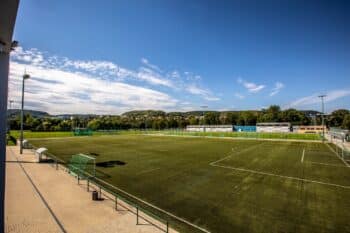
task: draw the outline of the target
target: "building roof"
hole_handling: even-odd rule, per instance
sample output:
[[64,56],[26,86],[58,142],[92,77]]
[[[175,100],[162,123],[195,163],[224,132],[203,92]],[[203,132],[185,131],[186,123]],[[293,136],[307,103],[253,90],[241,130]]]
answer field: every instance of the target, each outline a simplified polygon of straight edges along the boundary
[[19,1],[20,0],[1,0],[0,3],[0,41],[3,46],[5,51],[10,51],[11,47],[13,31],[15,23],[17,12]]
[[188,128],[204,128],[202,127],[209,128],[231,128],[234,126],[232,125],[187,125]]
[[263,123],[258,123],[255,125],[260,126],[288,126],[292,125],[288,122],[261,122]]

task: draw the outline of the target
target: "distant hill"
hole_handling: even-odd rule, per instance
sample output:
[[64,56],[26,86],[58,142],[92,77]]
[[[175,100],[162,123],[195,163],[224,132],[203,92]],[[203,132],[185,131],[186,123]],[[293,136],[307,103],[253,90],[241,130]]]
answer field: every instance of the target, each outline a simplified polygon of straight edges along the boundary
[[[135,110],[133,111],[126,112],[120,115],[126,117],[135,117],[146,116],[148,117],[167,116],[171,117],[182,116],[186,117],[191,116],[202,116],[204,111],[197,110],[199,111],[177,112],[169,112],[167,113],[163,111],[159,110]],[[36,118],[43,118],[48,117],[64,119],[69,119],[72,117],[86,119],[95,118],[99,115],[93,114],[65,114],[51,115],[47,112],[34,110],[24,110],[24,114],[30,114]],[[204,113],[211,112],[233,113],[246,112],[250,112],[255,113],[262,112],[259,110],[245,110],[239,111],[241,110],[231,111],[217,111],[205,110]],[[14,118],[20,114],[20,109],[9,109],[7,114],[9,118]],[[307,117],[319,115],[320,111],[310,110],[298,110],[304,113]]]
[[[26,110],[25,108],[24,113],[24,115],[30,114],[33,117],[37,118],[41,118],[50,117],[50,114],[46,112],[42,111],[32,110]],[[20,115],[21,110],[19,109],[9,109],[7,112],[7,116],[10,118],[14,118]]]
[[126,117],[130,117],[145,116],[149,116],[147,117],[154,116],[164,116],[167,114],[163,111],[159,110],[134,110],[136,111],[131,111],[123,113],[122,116]]
[[70,119],[72,117],[76,118],[85,119],[95,118],[99,115],[93,114],[60,114],[56,115],[54,115],[50,116],[53,117],[63,119]]

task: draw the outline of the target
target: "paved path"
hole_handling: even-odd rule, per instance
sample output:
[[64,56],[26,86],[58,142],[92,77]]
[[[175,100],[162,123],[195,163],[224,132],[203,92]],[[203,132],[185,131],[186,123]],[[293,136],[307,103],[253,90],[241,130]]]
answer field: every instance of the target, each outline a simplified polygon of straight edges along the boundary
[[[51,165],[43,163],[35,163],[32,151],[25,150],[23,155],[19,155],[17,147],[7,147],[6,164],[6,182],[5,205],[5,232],[28,233],[54,233],[58,232],[81,233],[140,233],[161,232],[159,229],[143,220],[139,220],[141,224],[136,225],[136,215],[128,211],[115,211],[114,201],[107,200],[95,202],[91,200],[91,192],[87,192],[85,184],[77,185],[77,180],[61,169],[57,171]],[[164,225],[158,225],[165,229]]]

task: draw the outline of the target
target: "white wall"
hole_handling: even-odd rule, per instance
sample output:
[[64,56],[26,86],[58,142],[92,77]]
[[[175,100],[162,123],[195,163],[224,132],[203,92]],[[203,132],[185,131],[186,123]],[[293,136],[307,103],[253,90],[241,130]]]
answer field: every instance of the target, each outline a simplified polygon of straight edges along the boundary
[[233,127],[231,126],[223,127],[207,126],[202,126],[198,127],[187,126],[186,129],[187,131],[198,132],[204,132],[202,131],[209,132],[231,132],[233,131]]
[[286,133],[290,132],[290,127],[288,126],[257,126],[257,132],[284,132]]

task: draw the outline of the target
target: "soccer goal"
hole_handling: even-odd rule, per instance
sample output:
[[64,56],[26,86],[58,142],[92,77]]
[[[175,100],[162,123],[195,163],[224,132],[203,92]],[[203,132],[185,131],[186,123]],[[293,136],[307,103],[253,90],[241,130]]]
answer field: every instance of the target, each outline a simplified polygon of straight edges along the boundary
[[342,150],[342,151],[341,155],[344,160],[349,164],[350,164],[350,149],[343,145]]
[[73,132],[74,136],[92,136],[93,132],[91,129],[85,128],[74,128]]
[[74,175],[78,176],[82,178],[87,178],[85,177],[91,176],[95,177],[96,175],[96,160],[94,157],[80,153],[81,154],[76,154],[72,156],[68,164],[68,168],[70,173]]

